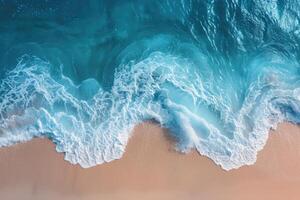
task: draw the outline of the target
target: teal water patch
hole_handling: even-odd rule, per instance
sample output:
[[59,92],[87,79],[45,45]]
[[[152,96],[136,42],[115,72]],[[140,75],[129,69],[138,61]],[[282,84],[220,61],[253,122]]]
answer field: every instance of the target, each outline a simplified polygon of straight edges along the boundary
[[35,137],[49,137],[56,145],[57,151],[65,153],[65,159],[74,164],[89,167],[121,158],[134,125],[153,119],[168,130],[178,141],[176,148],[185,153],[194,148],[227,170],[254,163],[258,151],[262,149],[268,137],[269,130],[284,121],[299,123],[300,102],[299,43],[299,6],[297,2],[272,2],[272,8],[259,1],[240,2],[236,1],[116,1],[75,1],[51,2],[47,1],[18,3],[18,1],[0,1],[0,21],[0,60],[1,66],[0,103],[0,143],[2,147],[29,140]]

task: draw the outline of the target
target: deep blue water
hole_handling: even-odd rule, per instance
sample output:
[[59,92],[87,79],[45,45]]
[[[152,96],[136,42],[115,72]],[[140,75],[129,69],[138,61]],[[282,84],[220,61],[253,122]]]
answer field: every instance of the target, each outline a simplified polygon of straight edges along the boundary
[[242,1],[224,0],[97,0],[0,0],[0,146],[7,146],[20,142],[28,141],[34,137],[48,137],[55,143],[59,152],[64,152],[66,160],[88,167],[120,158],[124,152],[133,127],[137,124],[149,120],[155,120],[163,127],[167,127],[178,142],[177,150],[186,152],[195,147],[202,155],[207,156],[227,170],[255,162],[257,152],[262,149],[268,137],[268,131],[280,122],[287,121],[294,123],[300,123],[300,2],[296,0],[246,0]]

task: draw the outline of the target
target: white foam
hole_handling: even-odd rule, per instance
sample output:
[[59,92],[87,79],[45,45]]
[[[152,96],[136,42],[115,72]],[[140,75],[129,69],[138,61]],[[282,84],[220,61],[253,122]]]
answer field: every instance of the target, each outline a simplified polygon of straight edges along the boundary
[[[137,63],[119,66],[114,76],[114,81],[111,91],[104,91],[98,83],[92,79],[87,80],[80,86],[75,86],[71,80],[61,75],[57,77],[51,77],[51,64],[38,58],[24,56],[20,61],[15,69],[8,73],[0,86],[0,146],[7,146],[20,142],[28,141],[34,137],[49,137],[56,145],[57,152],[65,152],[65,159],[74,164],[79,164],[83,167],[89,167],[120,158],[123,154],[132,129],[137,124],[149,119],[155,119],[163,126],[170,129],[171,133],[179,139],[178,149],[182,151],[187,151],[194,147],[203,155],[207,156],[227,170],[254,163],[256,159],[257,152],[262,149],[267,139],[269,129],[284,120],[299,122],[297,115],[285,110],[285,106],[298,114],[300,110],[299,105],[300,100],[298,83],[289,81],[294,73],[290,71],[291,75],[288,79],[280,73],[286,73],[285,67],[260,69],[262,62],[255,62],[252,67],[257,75],[251,75],[250,83],[247,88],[238,88],[246,90],[246,96],[240,103],[235,100],[240,94],[234,88],[239,86],[220,84],[220,80],[210,80],[207,63],[204,56],[200,67],[185,59],[157,52],[152,54],[147,58]],[[92,85],[93,91],[85,92]],[[266,61],[271,66],[273,61]]]

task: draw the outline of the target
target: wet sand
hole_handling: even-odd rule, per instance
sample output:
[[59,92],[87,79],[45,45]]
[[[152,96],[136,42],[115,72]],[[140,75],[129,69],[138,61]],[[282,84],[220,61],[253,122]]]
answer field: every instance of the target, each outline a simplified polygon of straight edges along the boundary
[[300,127],[286,123],[279,126],[275,133],[272,131],[267,144],[263,150],[259,152],[256,164],[227,172],[223,170],[206,157],[201,156],[196,152],[192,152],[186,155],[181,154],[174,151],[172,141],[166,136],[166,131],[153,124],[147,123],[137,126],[122,159],[88,169],[83,169],[79,166],[72,165],[63,160],[63,154],[59,154],[54,150],[54,146],[48,139],[35,139],[26,143],[0,149],[0,200],[79,200],[120,199],[124,200],[151,199],[174,200],[178,199],[231,200],[253,200],[300,199]]

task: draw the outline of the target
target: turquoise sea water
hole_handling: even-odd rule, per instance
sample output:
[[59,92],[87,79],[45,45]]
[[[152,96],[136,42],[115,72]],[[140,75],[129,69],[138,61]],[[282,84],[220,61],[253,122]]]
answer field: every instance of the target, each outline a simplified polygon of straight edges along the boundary
[[89,167],[116,159],[121,158],[133,128],[136,124],[149,120],[154,120],[164,127],[178,140],[177,149],[184,153],[195,147],[202,155],[207,156],[223,168],[227,170],[254,163],[258,151],[262,149],[268,137],[268,131],[282,121],[300,123],[300,1],[224,0],[217,1],[209,0],[83,0],[0,0],[0,146],[4,147],[20,142],[28,141],[34,137],[48,137],[56,144],[57,152],[64,152],[66,160],[84,167]]

